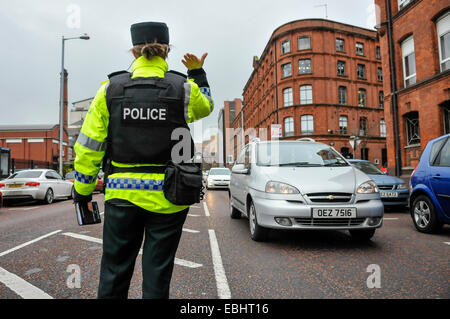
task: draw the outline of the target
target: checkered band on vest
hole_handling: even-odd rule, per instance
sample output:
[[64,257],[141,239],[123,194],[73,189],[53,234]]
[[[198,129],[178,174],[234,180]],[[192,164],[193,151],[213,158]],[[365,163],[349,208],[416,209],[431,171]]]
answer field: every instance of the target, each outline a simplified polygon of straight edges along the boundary
[[77,171],[75,173],[75,180],[76,180],[81,183],[86,184],[92,184],[94,182],[95,178],[95,176],[91,176],[83,174]]
[[121,189],[140,190],[159,191],[163,191],[163,180],[150,180],[152,179],[145,180],[141,179],[121,178],[108,178],[107,181],[106,188],[113,189]]

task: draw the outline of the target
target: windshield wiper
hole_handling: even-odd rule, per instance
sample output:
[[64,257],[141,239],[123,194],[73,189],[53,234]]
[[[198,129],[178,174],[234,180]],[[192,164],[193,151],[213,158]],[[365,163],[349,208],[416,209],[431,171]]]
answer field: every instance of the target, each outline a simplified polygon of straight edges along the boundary
[[347,166],[349,165],[345,163],[341,163],[335,162],[337,163],[332,163],[324,164],[323,166],[327,167],[340,166]]
[[311,167],[316,166],[322,166],[319,164],[315,164],[307,162],[293,162],[291,163],[282,163],[277,165],[280,166],[294,166],[298,167],[303,166]]

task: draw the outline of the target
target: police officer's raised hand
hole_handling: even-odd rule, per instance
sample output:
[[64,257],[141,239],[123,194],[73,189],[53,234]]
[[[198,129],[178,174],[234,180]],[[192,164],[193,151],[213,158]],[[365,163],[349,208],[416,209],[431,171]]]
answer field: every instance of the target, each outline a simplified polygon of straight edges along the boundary
[[200,69],[203,66],[205,58],[207,57],[208,53],[204,53],[200,60],[197,56],[188,53],[184,55],[184,59],[181,62],[186,66],[188,70]]

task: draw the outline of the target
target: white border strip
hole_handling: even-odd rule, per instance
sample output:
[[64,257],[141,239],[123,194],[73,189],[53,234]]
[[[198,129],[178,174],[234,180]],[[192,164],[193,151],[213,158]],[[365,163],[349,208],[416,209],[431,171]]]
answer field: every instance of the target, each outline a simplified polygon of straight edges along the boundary
[[25,299],[54,299],[52,297],[40,289],[34,286],[16,275],[5,270],[4,268],[0,267],[0,281],[7,287],[20,296]]
[[222,260],[217,240],[214,230],[210,229],[208,230],[209,236],[213,263],[217,286],[218,295],[219,299],[231,299],[231,293],[228,284],[224,268],[222,262]]
[[206,202],[203,202],[204,209],[205,215],[205,216],[209,217],[210,215],[209,210],[207,206]]
[[28,242],[27,242],[15,247],[1,253],[0,252],[0,257],[22,248],[36,242],[60,232],[61,232],[61,230],[57,230],[57,231],[52,232],[37,238]]
[[[79,239],[96,243],[101,244],[104,242],[101,239],[93,237],[80,234],[72,233],[69,232],[61,234],[67,236],[68,236]],[[175,258],[175,264],[191,268],[196,268],[201,267],[204,265],[193,262],[181,259]],[[140,249],[139,254],[142,254],[142,249]]]

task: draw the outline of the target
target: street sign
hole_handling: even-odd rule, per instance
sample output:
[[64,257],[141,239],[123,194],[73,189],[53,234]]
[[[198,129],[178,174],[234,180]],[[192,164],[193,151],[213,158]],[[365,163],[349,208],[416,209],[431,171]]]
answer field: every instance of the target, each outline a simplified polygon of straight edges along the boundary
[[282,137],[282,129],[281,124],[272,124],[271,127],[271,138],[278,138]]
[[[359,145],[360,145],[361,141],[362,140],[356,139],[357,140],[353,139],[350,139],[349,142],[353,149],[356,150]],[[356,141],[356,146],[355,144]]]

